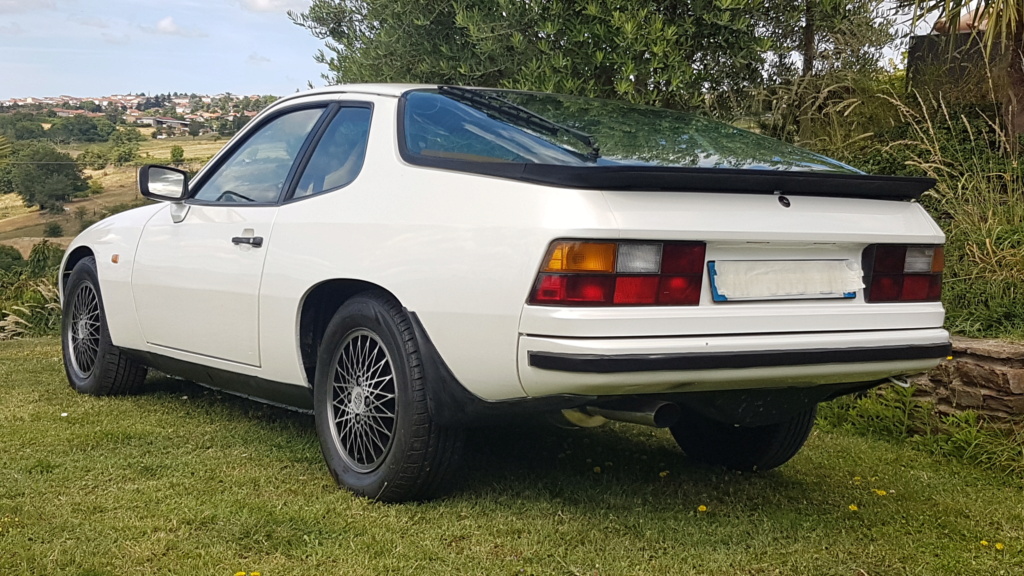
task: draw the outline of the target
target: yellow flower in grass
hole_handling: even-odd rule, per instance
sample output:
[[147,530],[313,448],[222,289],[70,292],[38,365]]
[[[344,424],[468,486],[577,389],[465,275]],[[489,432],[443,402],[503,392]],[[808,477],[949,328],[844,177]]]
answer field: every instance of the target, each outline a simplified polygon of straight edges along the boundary
[[1003,543],[999,542],[998,542],[994,545],[995,549],[1002,551],[1005,547]]
[[704,505],[700,505],[696,508],[699,513],[703,513],[707,512],[708,508]]
[[989,542],[985,540],[983,540],[980,542],[981,546],[985,547],[989,546]]
[[848,509],[855,512],[859,510],[858,506],[853,504],[852,504],[848,506]]
[[239,571],[234,574],[234,576],[247,576],[247,573],[243,571]]
[[873,490],[876,495],[881,496],[885,496],[888,494],[887,493],[885,490],[877,489],[874,490]]
[[596,466],[593,468],[593,472],[597,474],[601,473],[601,468],[600,466]]
[[261,573],[259,572],[252,572],[248,575],[251,576],[261,576]]

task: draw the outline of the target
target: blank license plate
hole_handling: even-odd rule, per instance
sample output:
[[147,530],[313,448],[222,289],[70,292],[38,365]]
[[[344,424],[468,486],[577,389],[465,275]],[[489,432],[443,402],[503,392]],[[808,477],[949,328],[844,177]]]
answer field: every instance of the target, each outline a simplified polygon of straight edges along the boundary
[[713,261],[708,263],[713,299],[717,302],[763,300],[854,298],[857,290],[864,288],[863,275],[859,263],[852,260],[799,260],[791,261]]

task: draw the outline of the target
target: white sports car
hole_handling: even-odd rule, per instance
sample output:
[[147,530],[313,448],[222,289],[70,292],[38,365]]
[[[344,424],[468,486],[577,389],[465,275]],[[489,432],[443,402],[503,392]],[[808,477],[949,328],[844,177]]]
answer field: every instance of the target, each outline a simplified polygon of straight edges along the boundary
[[61,268],[64,361],[69,382],[80,392],[99,395],[129,393],[142,386],[148,367],[267,402],[313,412],[326,464],[338,483],[358,494],[386,501],[426,499],[444,492],[455,473],[466,428],[526,413],[553,413],[583,427],[614,419],[668,428],[692,460],[744,470],[773,469],[795,456],[813,425],[817,403],[933,367],[951,351],[940,298],[944,235],[915,199],[933,184],[931,180],[870,176],[817,154],[714,121],[663,109],[552,94],[443,86],[353,85],[324,88],[283,98],[256,117],[193,178],[173,167],[144,166],[138,175],[141,194],[163,202],[116,215],[90,227],[70,245]]

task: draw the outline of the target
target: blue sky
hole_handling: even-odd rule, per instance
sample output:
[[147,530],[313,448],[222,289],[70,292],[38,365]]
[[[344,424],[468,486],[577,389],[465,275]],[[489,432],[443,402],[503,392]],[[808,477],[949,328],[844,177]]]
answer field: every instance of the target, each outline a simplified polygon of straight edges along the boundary
[[310,5],[308,0],[0,0],[0,99],[65,95],[88,97],[122,93],[148,93],[182,92],[286,95],[307,87],[309,81],[320,87],[326,67],[314,62],[313,57],[324,43],[290,21],[286,10],[302,11]]

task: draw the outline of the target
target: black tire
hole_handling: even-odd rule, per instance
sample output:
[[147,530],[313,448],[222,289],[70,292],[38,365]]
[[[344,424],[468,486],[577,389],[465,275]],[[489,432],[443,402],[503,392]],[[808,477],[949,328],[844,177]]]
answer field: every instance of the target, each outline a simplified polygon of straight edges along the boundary
[[709,419],[699,414],[687,411],[670,430],[677,443],[690,458],[703,463],[740,471],[766,471],[780,466],[790,460],[801,449],[814,425],[816,410],[816,405],[783,422],[769,425],[748,427],[737,426]]
[[62,315],[62,342],[64,367],[69,383],[77,392],[99,396],[132,394],[142,387],[148,368],[125,355],[111,342],[94,257],[86,257],[76,264],[69,278],[65,291]]
[[360,294],[350,299],[337,311],[327,327],[319,350],[314,385],[314,409],[316,430],[328,469],[339,485],[361,496],[387,502],[427,500],[442,495],[451,488],[463,447],[464,433],[462,429],[442,427],[433,422],[428,409],[420,352],[409,318],[398,302],[384,292],[374,291]]

